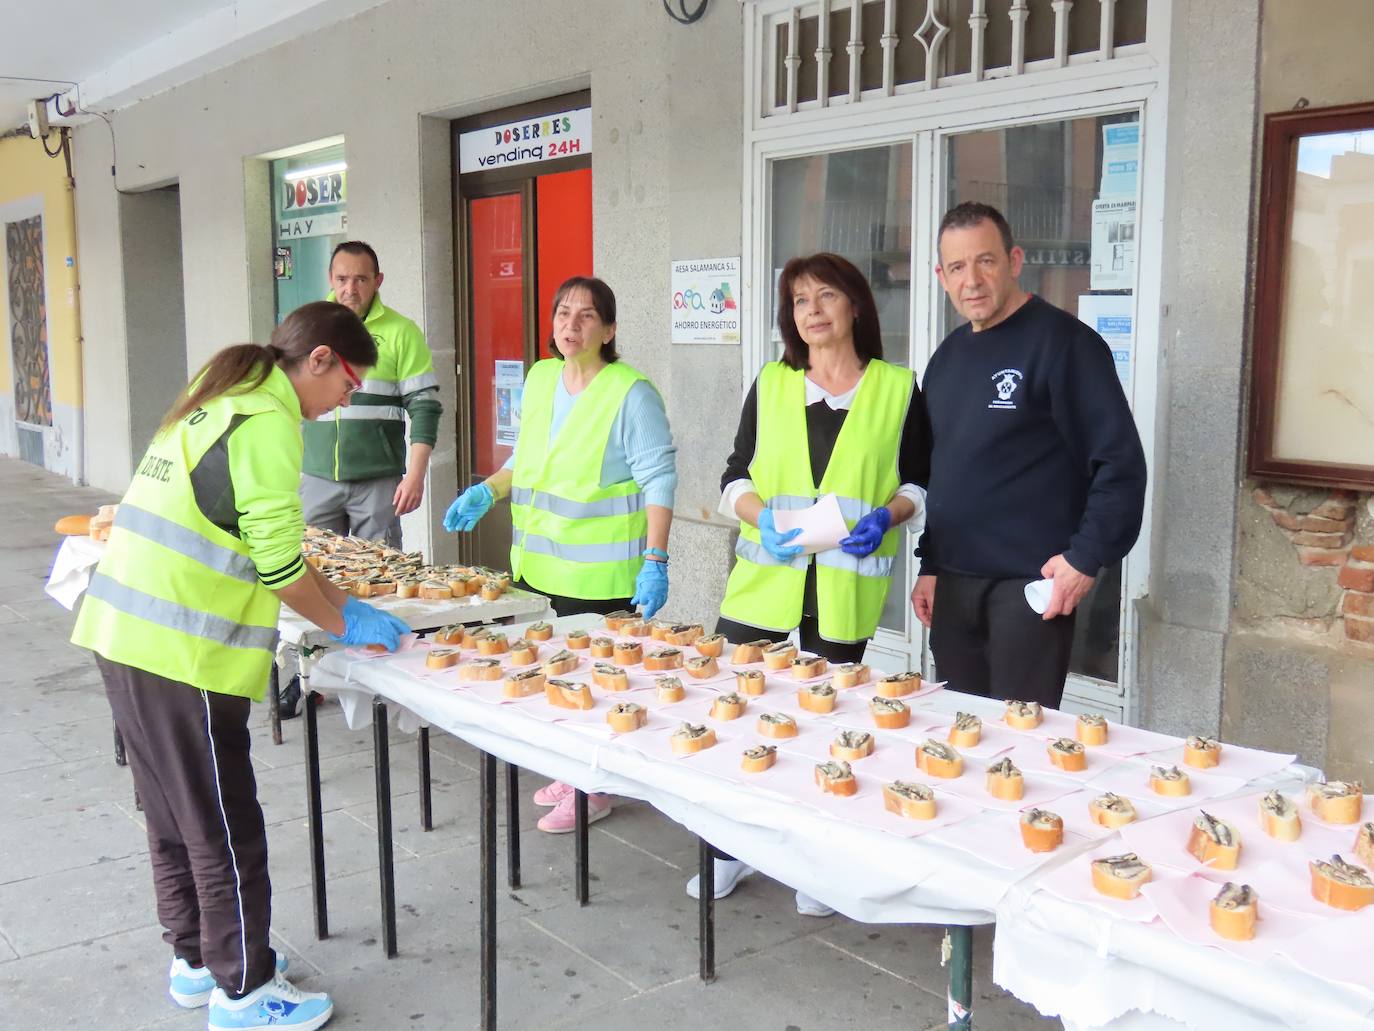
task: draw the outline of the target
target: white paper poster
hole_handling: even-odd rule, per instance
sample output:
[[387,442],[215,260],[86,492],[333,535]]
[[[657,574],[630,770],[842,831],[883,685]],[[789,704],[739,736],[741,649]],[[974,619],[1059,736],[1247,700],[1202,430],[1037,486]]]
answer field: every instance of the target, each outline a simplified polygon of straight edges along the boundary
[[1093,201],[1092,216],[1090,289],[1095,290],[1113,290],[1134,289],[1136,257],[1136,200],[1132,198],[1101,199]]
[[1101,336],[1110,347],[1118,377],[1126,394],[1130,397],[1133,341],[1133,297],[1122,295],[1080,295],[1078,299],[1078,318]]
[[1136,197],[1137,191],[1140,145],[1140,122],[1115,123],[1103,126],[1103,147],[1102,170],[1099,192],[1101,197]]
[[494,378],[496,425],[495,444],[513,447],[519,435],[524,375],[524,362],[515,360],[496,360]]
[[738,301],[740,286],[740,257],[675,261],[671,265],[671,343],[676,344],[734,344],[739,342],[741,322]]

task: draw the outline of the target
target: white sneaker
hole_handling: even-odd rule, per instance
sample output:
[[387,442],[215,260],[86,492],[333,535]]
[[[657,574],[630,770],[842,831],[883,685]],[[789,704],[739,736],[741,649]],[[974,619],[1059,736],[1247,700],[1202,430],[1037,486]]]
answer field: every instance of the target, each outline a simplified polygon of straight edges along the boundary
[[[169,995],[175,1003],[183,1008],[197,1008],[208,1004],[215,985],[215,978],[206,967],[193,967],[183,958],[174,956],[169,972]],[[285,973],[288,966],[287,957],[282,952],[275,952],[275,968],[278,973]]]
[[[739,860],[713,859],[714,867],[714,899],[721,899],[731,894],[742,879],[755,871]],[[691,877],[686,886],[686,894],[693,899],[700,899],[700,879],[699,874]]]
[[817,900],[797,890],[796,895],[796,908],[799,915],[814,917],[826,917],[834,915],[836,911]]
[[288,1028],[298,1031],[316,1031],[332,1018],[332,1001],[327,994],[302,992],[277,972],[272,979],[241,999],[231,1000],[218,985],[210,996],[207,1031],[238,1031],[265,1027]]

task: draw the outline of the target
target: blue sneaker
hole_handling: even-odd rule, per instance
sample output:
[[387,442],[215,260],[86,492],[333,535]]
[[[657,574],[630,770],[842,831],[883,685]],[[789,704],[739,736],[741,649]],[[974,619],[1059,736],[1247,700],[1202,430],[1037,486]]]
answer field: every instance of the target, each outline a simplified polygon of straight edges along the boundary
[[295,1031],[315,1031],[330,1020],[333,1010],[332,1000],[326,993],[308,993],[298,989],[278,973],[273,979],[239,1000],[231,1000],[218,986],[213,989],[209,1004],[208,1031],[231,1031],[271,1027],[289,1028]]
[[[215,985],[214,977],[206,967],[193,967],[181,957],[175,957],[169,970],[169,996],[179,1006],[185,1008],[196,1008],[207,1005]],[[288,958],[283,954],[275,951],[276,972],[283,973],[288,969]]]

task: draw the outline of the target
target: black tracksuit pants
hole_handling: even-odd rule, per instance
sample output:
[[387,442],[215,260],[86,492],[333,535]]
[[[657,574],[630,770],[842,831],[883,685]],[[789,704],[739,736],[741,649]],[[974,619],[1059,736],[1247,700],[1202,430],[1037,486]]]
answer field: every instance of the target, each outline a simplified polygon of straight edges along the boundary
[[275,958],[269,944],[270,894],[265,826],[250,758],[249,699],[202,690],[97,656],[114,717],[123,739],[146,822],[159,919],[176,954],[194,966],[207,966],[221,988],[237,998],[273,978]]

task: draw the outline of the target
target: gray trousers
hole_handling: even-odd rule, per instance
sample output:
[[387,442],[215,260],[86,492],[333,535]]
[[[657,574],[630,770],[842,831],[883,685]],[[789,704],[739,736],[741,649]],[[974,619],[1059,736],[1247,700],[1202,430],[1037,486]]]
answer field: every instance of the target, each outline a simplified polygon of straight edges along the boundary
[[400,519],[395,513],[393,498],[402,477],[398,475],[368,480],[339,482],[302,474],[301,493],[305,519],[308,525],[381,542],[398,549],[401,545]]

